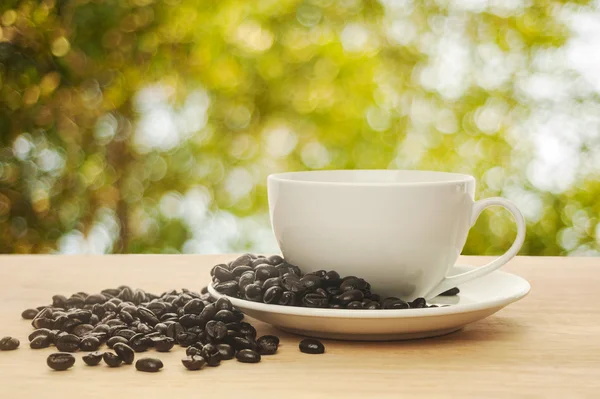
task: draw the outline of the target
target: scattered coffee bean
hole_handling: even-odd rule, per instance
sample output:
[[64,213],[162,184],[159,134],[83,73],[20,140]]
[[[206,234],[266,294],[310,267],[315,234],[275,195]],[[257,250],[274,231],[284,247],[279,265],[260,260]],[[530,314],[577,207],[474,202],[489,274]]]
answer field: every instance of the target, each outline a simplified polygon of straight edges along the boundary
[[36,337],[30,342],[30,348],[33,349],[41,349],[46,348],[50,346],[50,343],[47,335],[40,335]]
[[261,358],[261,355],[255,351],[250,349],[244,349],[239,351],[236,355],[236,359],[240,362],[245,363],[256,363],[260,362]]
[[36,309],[27,309],[23,311],[21,315],[22,318],[28,320],[32,320],[37,316],[38,312],[38,310]]
[[59,371],[64,371],[68,369],[74,365],[75,361],[75,357],[69,353],[57,352],[59,353],[54,353],[48,356],[47,361],[47,365],[54,370]]
[[218,347],[212,344],[208,344],[203,347],[202,352],[202,356],[207,362],[208,366],[214,367],[219,365],[221,361],[221,355]]
[[82,360],[89,366],[95,366],[99,364],[103,357],[103,352],[95,351],[97,352],[92,352],[87,354],[82,357]]
[[133,349],[129,346],[127,344],[121,343],[116,343],[113,348],[119,358],[126,364],[132,364],[135,357],[135,353]]
[[311,354],[320,354],[324,353],[325,349],[323,344],[318,340],[314,339],[305,339],[300,342],[299,347],[300,351],[304,353]]
[[160,337],[152,340],[154,344],[154,348],[159,352],[166,352],[170,351],[173,347],[175,343],[175,340],[171,338],[167,337]]
[[157,372],[163,368],[163,364],[161,360],[154,358],[143,358],[136,361],[135,366],[138,371],[145,372]]
[[105,352],[103,355],[103,359],[106,364],[110,367],[120,367],[123,361],[117,354],[110,352]]
[[218,344],[217,347],[219,351],[221,358],[221,360],[229,360],[233,358],[235,354],[235,349],[234,351],[233,347],[227,344]]
[[87,336],[80,341],[79,347],[81,351],[90,352],[98,351],[97,350],[101,344],[100,340],[97,338],[93,336]]
[[80,342],[80,338],[75,335],[71,334],[66,334],[57,339],[56,344],[57,349],[62,352],[76,352],[79,348]]
[[206,365],[206,361],[202,356],[198,355],[195,355],[191,356],[187,356],[186,358],[182,359],[182,363],[184,367],[189,370],[199,370]]
[[279,342],[279,338],[275,336],[271,335],[266,335],[259,338],[258,337],[257,344],[259,354],[264,355],[272,355],[276,353],[278,348]]

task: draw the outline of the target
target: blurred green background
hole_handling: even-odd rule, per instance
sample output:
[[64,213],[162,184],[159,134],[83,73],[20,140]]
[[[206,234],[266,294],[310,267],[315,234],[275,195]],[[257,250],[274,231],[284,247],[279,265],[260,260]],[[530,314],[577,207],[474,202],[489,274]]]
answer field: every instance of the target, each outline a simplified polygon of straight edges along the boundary
[[[597,3],[528,0],[411,1],[171,0],[1,0],[0,5],[0,253],[153,253],[276,252],[276,245],[269,226],[265,179],[272,172],[312,169],[381,168],[442,170],[473,174],[478,180],[477,198],[504,196],[522,208],[529,225],[522,255],[596,255],[600,249],[600,182],[600,16]],[[516,232],[505,211],[486,211],[471,232],[464,254],[496,254],[508,248]]]

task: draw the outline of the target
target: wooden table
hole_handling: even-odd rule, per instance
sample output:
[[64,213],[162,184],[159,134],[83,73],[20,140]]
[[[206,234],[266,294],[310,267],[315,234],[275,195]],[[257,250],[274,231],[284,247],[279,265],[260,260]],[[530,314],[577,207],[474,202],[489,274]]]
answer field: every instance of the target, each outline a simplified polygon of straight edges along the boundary
[[[70,294],[77,291],[96,292],[104,288],[125,284],[159,293],[167,289],[185,287],[197,290],[209,281],[209,269],[212,265],[231,259],[233,255],[197,256],[128,255],[103,257],[57,256],[0,256],[0,336],[11,335],[21,340],[21,347],[16,351],[0,353],[0,398],[119,398],[122,392],[137,398],[227,398],[314,398],[318,397],[339,398],[461,397],[600,398],[600,258],[547,258],[519,257],[505,268],[529,280],[533,288],[528,297],[485,320],[471,325],[459,332],[439,338],[405,342],[371,343],[324,341],[328,352],[323,355],[308,355],[298,352],[299,337],[280,332],[265,324],[256,322],[259,334],[276,334],[282,338],[277,356],[265,357],[260,364],[244,364],[229,360],[216,368],[206,368],[198,372],[185,371],[180,362],[184,354],[179,346],[170,353],[152,353],[163,360],[165,368],[158,374],[139,373],[131,366],[112,369],[102,365],[95,368],[84,366],[78,353],[76,365],[67,372],[54,372],[45,365],[46,356],[56,349],[30,350],[26,336],[31,330],[30,322],[20,319],[21,310],[48,303],[54,293]],[[461,263],[484,264],[486,257],[462,258]]]

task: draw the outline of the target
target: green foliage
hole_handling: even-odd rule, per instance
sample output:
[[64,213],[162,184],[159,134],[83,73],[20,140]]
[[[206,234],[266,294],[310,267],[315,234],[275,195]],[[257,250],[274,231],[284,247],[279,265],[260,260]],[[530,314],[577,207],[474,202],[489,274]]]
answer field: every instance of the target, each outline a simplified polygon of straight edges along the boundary
[[[536,104],[524,99],[512,82],[529,67],[536,49],[562,47],[570,34],[557,15],[561,7],[575,6],[576,2],[535,2],[521,10],[495,13],[493,9],[456,11],[451,2],[425,1],[394,9],[394,2],[312,0],[209,1],[187,0],[3,0],[0,5],[0,253],[53,252],[64,234],[98,238],[101,252],[171,252],[184,250],[185,243],[215,227],[210,218],[192,218],[180,210],[207,207],[207,215],[234,215],[242,220],[259,220],[222,248],[233,251],[252,249],[256,226],[267,225],[266,175],[285,170],[361,168],[398,168],[455,171],[473,174],[478,180],[478,198],[518,193],[533,196],[540,209],[531,221],[522,254],[553,255],[600,249],[595,232],[600,186],[593,174],[582,174],[570,188],[559,193],[541,189],[530,182],[526,167],[532,151],[513,131],[527,119]],[[488,61],[480,49],[485,45],[524,62],[498,85],[451,79],[450,89],[440,84],[430,67],[443,50],[443,38],[459,32],[472,70],[482,71]],[[464,253],[491,254],[504,251],[514,238],[514,226],[504,211],[483,213],[471,233]],[[478,118],[489,108],[503,114],[496,126],[486,127]],[[457,70],[449,61],[441,66],[442,70]],[[197,207],[185,198],[205,199]],[[403,28],[397,36],[389,33],[392,26]]]

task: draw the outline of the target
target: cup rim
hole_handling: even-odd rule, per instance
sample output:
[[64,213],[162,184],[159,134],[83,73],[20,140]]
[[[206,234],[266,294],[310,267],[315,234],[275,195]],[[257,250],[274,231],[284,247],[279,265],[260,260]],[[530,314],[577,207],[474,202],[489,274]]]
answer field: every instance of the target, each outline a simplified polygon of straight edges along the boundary
[[[475,178],[470,175],[460,173],[436,171],[424,170],[384,169],[383,169],[336,169],[332,170],[322,170],[300,171],[276,173],[268,175],[268,181],[275,181],[295,184],[312,185],[341,186],[351,186],[355,187],[366,186],[400,186],[404,187],[411,186],[430,186],[449,185],[463,183],[475,182]],[[406,181],[378,182],[335,181],[304,179],[300,176],[306,175],[317,176],[315,175],[338,174],[350,174],[354,172],[363,173],[405,173],[408,175],[428,174],[443,177],[438,180],[428,181]]]

